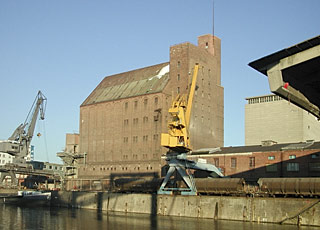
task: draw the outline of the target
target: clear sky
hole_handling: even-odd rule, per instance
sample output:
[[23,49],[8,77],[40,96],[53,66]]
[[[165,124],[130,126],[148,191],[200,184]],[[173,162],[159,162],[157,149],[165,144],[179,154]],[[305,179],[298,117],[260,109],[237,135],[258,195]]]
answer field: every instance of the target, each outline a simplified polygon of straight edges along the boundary
[[[39,139],[36,135],[32,143],[35,147],[35,160],[60,162],[55,154],[65,147],[65,134],[79,132],[79,117],[80,105],[105,76],[123,72],[169,61],[169,46],[187,41],[197,44],[197,36],[213,32],[213,19],[212,0],[163,0],[159,1],[143,0],[119,0],[115,1],[101,0],[57,0],[53,1],[43,0],[35,0],[21,1],[14,0],[10,1],[0,1],[0,139],[7,139],[19,124],[23,123],[39,89],[48,99],[45,121],[38,122],[35,133],[43,133]],[[249,62],[296,44],[320,34],[320,0],[214,0],[214,34],[221,39],[222,49],[222,84],[224,88],[225,124],[225,146],[235,146],[244,145],[244,108],[247,97],[270,94],[268,82],[266,77],[248,66]]]

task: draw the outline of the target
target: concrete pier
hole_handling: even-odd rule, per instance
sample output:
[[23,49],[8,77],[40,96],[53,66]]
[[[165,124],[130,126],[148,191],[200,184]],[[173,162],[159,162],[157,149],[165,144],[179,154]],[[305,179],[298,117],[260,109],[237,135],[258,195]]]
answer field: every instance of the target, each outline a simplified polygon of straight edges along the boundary
[[178,216],[200,218],[207,218],[219,220],[227,220],[272,223],[316,226],[320,226],[320,199],[302,198],[275,198],[253,197],[237,197],[215,196],[183,196],[179,195],[173,196],[167,195],[145,194],[121,194],[101,192],[72,192],[60,191],[52,193],[52,204],[58,206],[91,209],[114,212],[138,213],[168,216]]

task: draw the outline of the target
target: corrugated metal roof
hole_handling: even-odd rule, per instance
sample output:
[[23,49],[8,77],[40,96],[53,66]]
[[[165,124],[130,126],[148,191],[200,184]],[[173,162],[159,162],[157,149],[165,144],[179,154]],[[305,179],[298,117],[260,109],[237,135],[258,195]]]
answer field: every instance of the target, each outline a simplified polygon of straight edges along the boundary
[[166,85],[169,79],[169,62],[164,63],[148,67],[131,71],[110,76],[104,78],[96,88],[82,104],[82,106],[103,102],[115,100],[137,96],[154,93],[161,92]]

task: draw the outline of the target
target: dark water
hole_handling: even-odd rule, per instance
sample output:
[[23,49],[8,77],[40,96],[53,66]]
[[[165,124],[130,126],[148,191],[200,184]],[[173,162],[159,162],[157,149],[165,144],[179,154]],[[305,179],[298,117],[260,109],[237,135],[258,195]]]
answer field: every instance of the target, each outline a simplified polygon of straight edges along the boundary
[[93,230],[98,229],[121,230],[146,230],[150,229],[159,230],[218,230],[272,230],[277,229],[281,230],[298,229],[316,229],[318,228],[306,227],[300,227],[289,225],[260,224],[254,223],[247,223],[231,221],[217,221],[206,219],[185,218],[175,217],[165,217],[161,216],[153,217],[148,215],[98,212],[91,210],[47,208],[32,208],[22,207],[0,204],[0,229],[10,229],[14,230],[19,229],[43,229],[47,230],[60,229],[66,229],[70,230],[75,229],[84,229]]

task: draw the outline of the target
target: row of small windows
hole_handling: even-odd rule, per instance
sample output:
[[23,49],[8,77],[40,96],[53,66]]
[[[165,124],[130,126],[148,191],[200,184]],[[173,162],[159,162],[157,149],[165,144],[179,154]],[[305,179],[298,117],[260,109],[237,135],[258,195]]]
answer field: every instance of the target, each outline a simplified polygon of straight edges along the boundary
[[[149,118],[146,116],[144,116],[142,120],[144,124],[147,124],[149,122]],[[133,125],[138,125],[139,121],[139,118],[133,118]],[[130,122],[129,123],[129,119],[124,119],[123,124],[125,125],[123,126],[128,126]],[[159,120],[159,115],[155,115],[153,121],[155,122]]]
[[[133,136],[132,138],[132,142],[134,143],[138,143],[138,136]],[[149,138],[148,139],[148,135],[144,135],[142,138],[143,142],[148,142]],[[156,141],[159,139],[159,135],[158,134],[154,134],[153,136],[153,140]],[[123,139],[123,143],[127,144],[129,141],[129,137],[124,137]]]
[[[101,171],[117,171],[118,168],[118,172],[119,171],[126,171],[131,169],[127,166],[120,166],[116,167],[110,166],[112,167],[103,167],[97,168]],[[132,170],[136,171],[140,171],[140,169],[144,169],[145,168],[138,166],[136,166],[132,168],[134,169]],[[153,168],[154,167],[150,166],[150,165],[145,167],[146,170],[152,170]],[[90,169],[92,169],[92,171],[96,171],[96,168],[94,167]],[[87,168],[83,168],[83,171],[87,170],[85,169]]]
[[[286,170],[289,172],[299,172],[299,163],[295,162],[288,162],[290,163],[286,163]],[[266,167],[266,172],[277,172],[278,168],[278,165],[276,164],[267,164]],[[317,163],[309,163],[309,170],[312,171],[320,171],[320,163],[316,162]],[[237,166],[237,158],[231,158],[231,160],[230,164],[231,168],[236,168]],[[251,168],[255,167],[255,157],[250,157],[249,160],[249,167]],[[214,162],[215,166],[218,167],[219,167],[219,159],[215,159]]]
[[52,169],[57,170],[61,170],[62,172],[63,168],[62,166],[57,166],[47,165],[43,165],[44,170],[45,169],[47,169],[54,170]]
[[[290,165],[288,169],[288,171],[295,171],[299,170],[299,166],[297,166],[295,165],[300,163],[296,163],[294,162],[292,163],[287,163],[287,165]],[[237,166],[237,158],[231,158],[231,160],[230,164],[231,168],[236,168]],[[249,167],[255,167],[255,157],[250,157],[249,160]],[[214,165],[217,167],[219,167],[219,160],[220,159],[216,158],[214,160]],[[320,156],[317,154],[313,154],[312,153],[311,158],[317,158]],[[296,155],[289,155],[289,159],[296,159]],[[275,160],[275,156],[268,156],[268,160]],[[274,167],[272,166],[271,166],[269,167]]]
[[[122,156],[123,161],[124,160],[128,160],[129,158],[130,157],[126,154]],[[142,159],[148,159],[148,154],[143,154],[141,155]],[[137,154],[133,154],[132,157],[132,159],[138,159],[138,155]],[[158,158],[158,156],[155,152],[153,155],[153,158]]]
[[248,100],[248,104],[264,103],[266,102],[277,101],[282,100],[282,98],[276,95],[269,95],[271,96],[266,96],[262,97],[250,98],[246,100]]
[[[311,154],[311,157],[312,159],[319,158],[320,156],[318,153],[314,153],[316,154]],[[292,159],[296,159],[296,155],[289,155],[289,157],[287,158]],[[268,160],[275,160],[275,156],[268,156]]]
[[[145,108],[146,108],[148,104],[148,100],[146,97],[143,101],[143,104]],[[133,103],[134,109],[137,109],[138,107],[138,102],[136,99]],[[158,97],[155,97],[154,100],[154,105],[158,105],[159,100]],[[125,102],[124,105],[125,110],[127,110],[129,106],[129,102]]]
[[[201,91],[201,97],[204,98],[205,96],[205,95],[204,91]],[[211,97],[210,93],[207,94],[207,95],[207,96],[210,101]],[[195,95],[197,96],[198,95],[198,91],[195,91]]]

